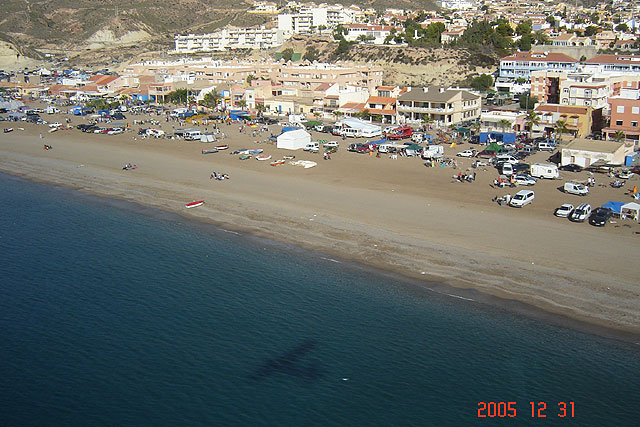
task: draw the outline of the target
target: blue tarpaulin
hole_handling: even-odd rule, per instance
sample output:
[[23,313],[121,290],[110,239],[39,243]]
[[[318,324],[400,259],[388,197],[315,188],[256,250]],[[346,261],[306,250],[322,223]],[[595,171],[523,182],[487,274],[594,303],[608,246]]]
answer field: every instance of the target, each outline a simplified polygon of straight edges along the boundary
[[292,126],[282,127],[282,133],[289,131],[300,129],[301,129],[300,127]]
[[603,207],[609,208],[613,211],[619,214],[621,213],[622,207],[625,204],[622,202],[610,201],[603,205]]
[[374,141],[370,141],[367,143],[376,146],[380,144],[383,144],[389,142],[387,139],[382,139]]

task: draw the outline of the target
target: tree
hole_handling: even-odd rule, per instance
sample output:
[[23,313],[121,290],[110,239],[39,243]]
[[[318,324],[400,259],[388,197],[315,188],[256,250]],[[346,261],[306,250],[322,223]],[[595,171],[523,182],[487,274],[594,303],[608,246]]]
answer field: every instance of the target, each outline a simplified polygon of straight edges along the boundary
[[261,116],[262,116],[267,109],[267,108],[264,103],[256,103],[256,110],[258,111],[258,115]]
[[544,31],[540,30],[539,30],[534,33],[534,39],[536,44],[541,45],[548,45],[552,43],[549,37]]
[[203,105],[210,108],[215,108],[218,104],[220,97],[216,91],[215,89],[211,91],[204,95],[202,102]]
[[562,141],[562,137],[564,133],[568,133],[568,130],[566,121],[560,120],[559,119],[556,123],[555,128],[555,132],[560,135],[559,136],[559,140]]
[[546,22],[547,22],[553,27],[554,27],[556,23],[555,19],[553,15],[550,15],[546,17]]
[[521,109],[525,109],[528,111],[533,109],[538,101],[537,97],[532,97],[530,94],[526,93],[525,94],[521,94],[519,97],[519,101],[520,107]]
[[531,21],[526,21],[518,24],[515,31],[516,33],[517,34],[522,36],[526,34],[530,34],[532,31],[532,25]]
[[486,74],[481,75],[473,78],[470,84],[473,89],[480,91],[487,91],[493,84],[493,76]]
[[511,123],[510,121],[506,119],[503,119],[499,121],[498,124],[501,128],[503,133],[505,133],[505,129],[510,128],[511,128]]
[[255,75],[251,74],[249,74],[246,79],[247,84],[250,85],[252,81],[257,79],[257,77]]
[[333,56],[337,58],[338,58],[348,53],[352,45],[352,43],[347,41],[343,38],[344,39],[341,39],[336,50],[334,51]]
[[518,41],[518,45],[521,51],[528,51],[531,49],[532,41],[532,37],[530,33],[529,33],[522,35],[520,39]]
[[245,108],[247,104],[245,100],[243,99],[242,99],[237,102],[237,103],[240,108],[243,109]]
[[495,30],[496,33],[502,36],[509,36],[513,35],[513,30],[507,21],[500,21],[496,27]]
[[309,47],[308,47],[303,57],[303,60],[308,60],[306,61],[312,62],[316,61],[318,58],[319,53],[318,49],[314,46],[313,45]]
[[622,142],[626,137],[626,135],[621,131],[619,130],[615,132],[612,137],[614,141],[618,142]]
[[171,103],[176,104],[186,104],[187,102],[187,89],[179,89],[174,91],[170,92],[165,96],[165,100]]
[[598,27],[593,25],[589,25],[585,30],[584,35],[588,37],[590,37],[596,34],[597,34]]
[[282,51],[282,57],[286,62],[291,61],[294,52],[292,48],[288,48]]
[[471,126],[475,134],[478,135],[480,132],[481,127],[481,123],[479,121],[475,121]]
[[534,111],[530,111],[527,115],[525,119],[528,125],[529,129],[529,137],[531,137],[533,129],[533,126],[538,125],[540,120],[536,112]]
[[629,29],[627,25],[628,24],[622,23],[615,27],[615,30],[621,32],[627,32]]

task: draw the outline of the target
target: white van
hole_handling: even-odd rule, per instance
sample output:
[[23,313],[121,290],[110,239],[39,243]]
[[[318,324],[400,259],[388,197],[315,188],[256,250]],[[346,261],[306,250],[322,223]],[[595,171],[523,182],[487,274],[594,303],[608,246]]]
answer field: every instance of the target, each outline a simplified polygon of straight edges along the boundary
[[559,173],[557,165],[540,163],[536,163],[531,165],[530,172],[531,176],[538,178],[555,179],[559,179]]
[[513,155],[505,154],[499,154],[494,158],[495,164],[502,163],[509,163],[514,164],[519,163],[519,160],[512,156]]
[[501,173],[502,175],[509,176],[513,175],[513,168],[512,164],[507,162],[502,164]]
[[314,153],[320,152],[319,151],[319,143],[317,142],[312,142],[308,144],[303,148],[304,151],[308,151]]
[[544,141],[538,143],[538,150],[545,151],[553,151],[556,149],[556,145],[550,142]]
[[585,196],[589,194],[589,188],[584,185],[579,183],[571,182],[566,182],[564,185],[563,189],[565,193],[583,196]]
[[522,207],[528,204],[532,203],[535,197],[534,191],[530,190],[520,190],[512,198],[509,203],[511,207]]

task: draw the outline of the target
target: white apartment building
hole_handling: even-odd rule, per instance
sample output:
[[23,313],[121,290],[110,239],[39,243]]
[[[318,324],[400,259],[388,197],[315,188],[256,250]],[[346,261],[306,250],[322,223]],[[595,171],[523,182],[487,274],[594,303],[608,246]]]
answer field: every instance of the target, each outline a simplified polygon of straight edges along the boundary
[[185,53],[202,52],[223,51],[233,49],[267,49],[277,47],[283,44],[288,37],[284,32],[278,29],[268,29],[262,28],[242,28],[224,29],[215,33],[196,35],[192,34],[175,36],[175,50],[169,53]]
[[292,14],[278,14],[278,29],[290,34],[306,34],[311,33],[320,26],[327,28],[334,28],[339,25],[343,25],[363,20],[365,16],[361,10],[356,8],[343,8],[342,6],[336,5],[337,6],[315,7],[301,7],[298,13]]
[[449,10],[463,10],[476,9],[477,6],[475,0],[442,0],[438,2],[441,8]]
[[390,35],[393,27],[387,26],[368,24],[359,24],[347,24],[343,27],[348,30],[348,34],[344,35],[346,41],[356,41],[362,36],[369,38],[371,43],[377,45],[383,45],[386,37]]

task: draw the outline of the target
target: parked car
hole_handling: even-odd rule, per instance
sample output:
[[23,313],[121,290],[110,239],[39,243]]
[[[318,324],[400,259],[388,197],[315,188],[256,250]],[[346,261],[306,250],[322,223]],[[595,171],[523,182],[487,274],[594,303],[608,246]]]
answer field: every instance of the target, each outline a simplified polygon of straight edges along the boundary
[[632,178],[630,177],[634,175],[634,173],[628,170],[623,170],[618,174],[618,178],[623,179],[627,179]]
[[573,182],[566,182],[563,187],[563,191],[568,194],[572,194],[576,195],[585,196],[589,194],[589,188],[584,185],[579,183]]
[[330,141],[323,143],[323,145],[325,148],[330,147],[339,147],[339,143],[336,141]]
[[584,169],[580,166],[575,164],[566,164],[568,165],[561,166],[560,165],[559,170],[573,172],[580,172]]
[[570,220],[574,222],[584,222],[589,216],[591,212],[591,208],[590,204],[581,204],[573,211],[569,217]]
[[513,173],[519,174],[522,173],[527,173],[527,175],[530,171],[531,166],[529,164],[525,163],[516,163],[518,164],[513,164],[512,167]]
[[529,175],[521,174],[517,175],[516,174],[513,178],[516,183],[520,185],[524,185],[528,186],[531,185],[535,185],[537,181],[537,179]]
[[308,144],[302,149],[305,151],[307,151],[315,153],[319,152],[319,143],[317,142],[312,142]]
[[476,153],[476,150],[472,149],[468,149],[457,153],[456,156],[461,157],[474,157]]
[[554,213],[555,216],[565,218],[569,217],[572,213],[574,209],[573,205],[569,203],[565,203],[556,209]]
[[513,197],[509,203],[511,207],[522,207],[527,205],[533,202],[535,195],[532,190],[519,190]]
[[613,215],[614,211],[609,208],[603,207],[597,207],[591,214],[589,218],[589,224],[596,226],[605,226],[606,224]]
[[496,156],[496,152],[494,151],[483,150],[476,154],[476,157],[479,158],[485,158],[490,159],[495,157]]

